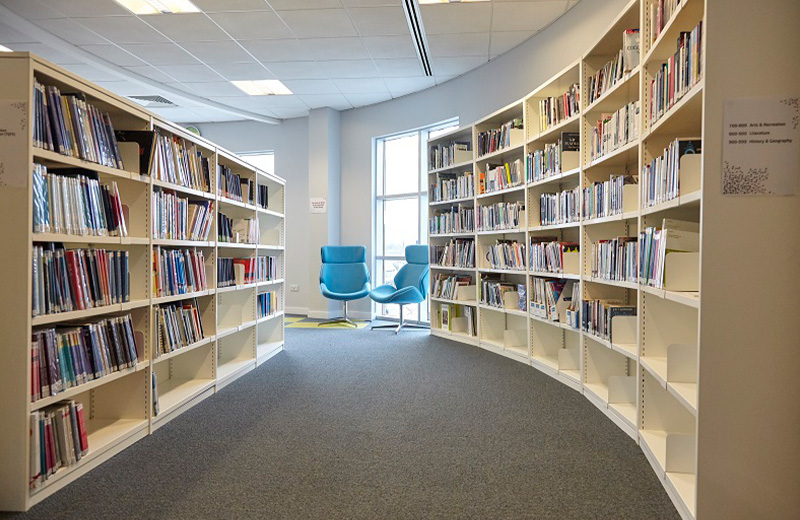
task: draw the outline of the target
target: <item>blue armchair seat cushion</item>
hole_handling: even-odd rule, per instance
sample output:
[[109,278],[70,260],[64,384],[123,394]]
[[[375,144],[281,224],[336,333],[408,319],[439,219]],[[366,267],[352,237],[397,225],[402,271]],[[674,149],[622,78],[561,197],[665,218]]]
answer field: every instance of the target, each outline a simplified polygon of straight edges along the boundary
[[360,290],[353,292],[341,292],[333,291],[324,283],[320,283],[320,287],[322,295],[330,299],[344,301],[349,301],[365,297],[370,294],[369,284],[364,284]]
[[391,285],[383,285],[376,288],[369,293],[370,297],[376,302],[386,304],[390,303],[397,304],[409,304],[420,303],[426,299],[417,288],[410,286],[398,289]]

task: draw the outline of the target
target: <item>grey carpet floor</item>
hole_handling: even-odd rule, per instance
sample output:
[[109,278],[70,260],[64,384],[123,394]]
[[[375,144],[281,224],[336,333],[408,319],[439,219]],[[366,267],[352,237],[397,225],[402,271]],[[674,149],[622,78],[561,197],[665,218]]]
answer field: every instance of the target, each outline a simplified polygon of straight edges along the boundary
[[429,336],[426,332],[404,332],[398,337],[386,331],[288,329],[286,351],[44,501],[25,515],[11,515],[7,518],[288,519],[298,518],[353,519],[399,518],[676,519],[678,515],[638,446],[577,392],[523,364],[472,347]]

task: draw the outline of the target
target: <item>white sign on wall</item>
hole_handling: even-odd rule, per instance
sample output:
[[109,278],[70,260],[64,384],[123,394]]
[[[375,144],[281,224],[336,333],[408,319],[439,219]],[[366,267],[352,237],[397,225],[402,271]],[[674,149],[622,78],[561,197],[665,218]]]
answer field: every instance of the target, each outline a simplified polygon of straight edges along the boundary
[[18,188],[25,186],[31,172],[24,153],[11,153],[26,149],[28,135],[27,124],[27,103],[23,100],[0,102],[0,149],[10,152],[0,155],[0,186],[4,187],[8,186]]
[[310,197],[310,212],[313,214],[323,214],[327,212],[327,199],[320,197]]
[[764,98],[760,99],[736,99],[726,100],[724,117],[722,195],[795,195],[798,187],[800,162],[800,106],[798,98]]

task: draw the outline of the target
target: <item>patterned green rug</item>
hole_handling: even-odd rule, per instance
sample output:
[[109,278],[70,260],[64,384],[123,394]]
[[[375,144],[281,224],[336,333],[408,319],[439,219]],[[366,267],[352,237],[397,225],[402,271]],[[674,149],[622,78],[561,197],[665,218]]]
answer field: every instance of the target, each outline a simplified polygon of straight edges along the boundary
[[[320,323],[325,320],[315,319],[299,316],[285,316],[285,328],[318,328]],[[319,328],[334,329],[353,329],[353,327],[347,324],[338,323],[327,325]],[[362,329],[369,325],[370,321],[358,320],[353,320],[357,325],[357,329]]]

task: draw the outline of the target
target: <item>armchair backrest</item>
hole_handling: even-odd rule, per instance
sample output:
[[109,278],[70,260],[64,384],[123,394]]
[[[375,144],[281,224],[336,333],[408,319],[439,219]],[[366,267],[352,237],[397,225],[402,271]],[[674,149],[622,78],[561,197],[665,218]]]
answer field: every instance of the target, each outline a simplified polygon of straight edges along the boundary
[[359,291],[370,281],[368,268],[366,262],[366,248],[362,246],[322,246],[321,252],[322,265],[320,271],[320,282],[325,284],[333,292],[347,293]]
[[396,274],[394,280],[395,285],[398,289],[411,286],[415,287],[419,290],[423,297],[427,297],[429,281],[429,254],[427,245],[408,245],[405,250],[406,264]]

